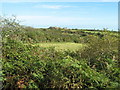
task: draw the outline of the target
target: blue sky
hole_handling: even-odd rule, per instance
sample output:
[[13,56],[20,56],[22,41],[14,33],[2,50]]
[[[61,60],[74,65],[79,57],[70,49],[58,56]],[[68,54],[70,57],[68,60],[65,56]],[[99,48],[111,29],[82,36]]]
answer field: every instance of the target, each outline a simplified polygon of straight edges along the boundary
[[96,29],[100,29],[107,28],[111,30],[117,30],[118,28],[118,3],[116,2],[3,2],[2,5],[2,14],[7,16],[16,15],[18,20],[22,21],[21,24],[22,24],[35,27],[43,27],[41,28],[52,26],[64,27],[71,28],[77,28]]

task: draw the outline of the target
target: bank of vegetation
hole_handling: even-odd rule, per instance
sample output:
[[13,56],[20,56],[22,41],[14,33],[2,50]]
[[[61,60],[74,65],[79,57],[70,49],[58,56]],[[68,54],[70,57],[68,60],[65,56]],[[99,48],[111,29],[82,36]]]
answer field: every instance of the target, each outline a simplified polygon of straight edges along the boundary
[[[2,71],[0,71],[1,76],[0,79],[2,81],[3,85],[2,85],[5,89],[9,88],[13,89],[14,88],[27,88],[25,89],[34,88],[39,88],[37,89],[46,88],[53,88],[64,89],[79,88],[83,89],[90,88],[98,89],[107,88],[116,88],[116,89],[120,88],[120,70],[119,66],[118,47],[118,41],[119,35],[118,37],[118,32],[114,31],[110,31],[105,29],[101,30],[95,30],[75,29],[71,29],[54,27],[46,28],[36,28],[24,26],[19,24],[19,22],[14,18],[5,18],[1,17],[0,26],[2,30],[1,34],[2,38]],[[59,50],[59,49],[59,48],[63,50]]]

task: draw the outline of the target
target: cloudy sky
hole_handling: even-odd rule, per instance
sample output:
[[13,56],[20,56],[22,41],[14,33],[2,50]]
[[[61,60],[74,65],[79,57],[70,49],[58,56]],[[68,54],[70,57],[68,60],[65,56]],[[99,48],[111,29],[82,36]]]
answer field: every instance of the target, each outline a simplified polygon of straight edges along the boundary
[[[35,27],[43,27],[41,28],[52,26],[64,27],[71,28],[76,28],[99,29],[107,28],[111,30],[117,30],[118,26],[118,0],[88,0],[92,2],[88,2],[81,2],[84,0],[76,0],[69,2],[67,2],[69,0],[64,0],[65,2],[60,2],[57,0],[55,1],[57,2],[52,2],[52,0],[47,1],[49,0],[45,0],[46,2],[42,2],[44,0],[41,0],[41,2],[38,1],[40,0],[34,0],[34,2],[30,0],[26,0],[26,2],[25,2],[22,0],[2,0],[0,3],[1,8],[0,9],[1,12],[0,13],[2,15],[10,16],[12,15],[16,15],[19,20],[23,22],[20,23],[22,24]],[[80,2],[77,2],[78,1]],[[101,2],[98,2],[99,1]]]

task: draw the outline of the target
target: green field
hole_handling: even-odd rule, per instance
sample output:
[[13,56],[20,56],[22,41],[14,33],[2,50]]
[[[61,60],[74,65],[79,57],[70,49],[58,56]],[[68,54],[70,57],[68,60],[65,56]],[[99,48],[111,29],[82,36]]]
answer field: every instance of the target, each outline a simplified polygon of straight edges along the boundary
[[55,50],[59,51],[63,50],[61,51],[70,50],[71,51],[75,51],[79,49],[83,49],[83,47],[87,45],[83,44],[77,43],[66,42],[60,43],[53,42],[55,43],[51,42],[49,43],[40,43],[32,44],[32,46],[36,46],[47,47],[55,47]]

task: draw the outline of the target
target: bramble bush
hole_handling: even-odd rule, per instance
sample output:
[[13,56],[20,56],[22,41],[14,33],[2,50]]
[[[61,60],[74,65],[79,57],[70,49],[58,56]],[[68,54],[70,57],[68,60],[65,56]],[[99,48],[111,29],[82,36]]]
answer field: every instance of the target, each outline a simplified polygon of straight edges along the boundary
[[[119,80],[120,72],[118,61],[118,38],[110,35],[107,31],[107,33],[103,33],[100,35],[104,34],[105,35],[101,37],[95,34],[87,33],[83,31],[78,31],[74,32],[69,30],[64,31],[68,35],[61,33],[65,30],[60,28],[56,30],[54,29],[35,29],[31,27],[25,27],[20,25],[13,19],[3,19],[2,26],[3,31],[2,32],[3,41],[2,42],[3,45],[2,50],[3,55],[2,60],[2,72],[0,72],[2,76],[0,79],[2,79],[3,83],[3,88],[7,89],[8,88],[27,88],[25,89],[34,88],[54,88],[65,89],[80,88],[84,89],[89,88],[99,89],[108,88],[120,88],[120,84]],[[45,48],[38,46],[34,46],[30,44],[32,43],[41,42],[69,42],[67,41],[79,43],[81,42],[86,44],[86,46],[83,50],[71,51],[70,50],[62,52],[54,50],[56,49],[54,48]],[[72,35],[69,34],[74,34]],[[84,35],[81,34],[86,34]]]

